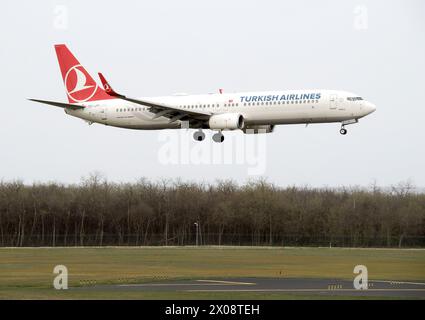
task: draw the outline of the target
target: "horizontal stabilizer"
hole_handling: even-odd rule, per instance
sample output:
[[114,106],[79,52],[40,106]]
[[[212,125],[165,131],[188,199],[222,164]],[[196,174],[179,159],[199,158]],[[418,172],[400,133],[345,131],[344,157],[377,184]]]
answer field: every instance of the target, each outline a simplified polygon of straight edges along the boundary
[[70,109],[75,110],[82,109],[86,108],[84,106],[72,104],[65,103],[59,102],[42,100],[34,99],[28,99],[28,100],[45,104],[52,105],[58,107]]

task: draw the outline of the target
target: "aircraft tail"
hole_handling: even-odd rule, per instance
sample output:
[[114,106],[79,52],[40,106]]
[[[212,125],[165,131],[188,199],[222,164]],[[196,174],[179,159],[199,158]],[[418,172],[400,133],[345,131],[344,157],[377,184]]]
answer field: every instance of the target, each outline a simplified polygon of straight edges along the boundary
[[54,45],[57,56],[69,103],[78,103],[92,101],[112,99],[116,98],[106,93],[95,81],[70,51],[65,44]]

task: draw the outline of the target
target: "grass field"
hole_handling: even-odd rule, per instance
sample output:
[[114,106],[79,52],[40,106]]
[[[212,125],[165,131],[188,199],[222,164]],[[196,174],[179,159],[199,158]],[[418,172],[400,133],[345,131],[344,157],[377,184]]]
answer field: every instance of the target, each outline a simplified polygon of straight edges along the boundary
[[290,299],[311,298],[311,296],[282,293],[226,293],[134,292],[104,290],[90,291],[57,291],[52,288],[54,266],[61,264],[67,266],[69,273],[69,287],[75,287],[90,284],[125,284],[177,279],[211,279],[223,277],[274,277],[348,279],[354,279],[353,269],[355,265],[363,264],[367,266],[370,280],[425,280],[425,250],[393,249],[304,248],[210,247],[121,247],[119,248],[0,248],[0,299],[72,299],[76,298],[137,299],[249,299]]

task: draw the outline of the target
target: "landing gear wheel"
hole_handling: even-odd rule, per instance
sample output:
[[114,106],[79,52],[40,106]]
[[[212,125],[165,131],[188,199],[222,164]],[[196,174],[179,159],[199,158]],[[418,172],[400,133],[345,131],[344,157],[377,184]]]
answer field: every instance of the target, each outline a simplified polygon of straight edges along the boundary
[[214,142],[220,143],[224,141],[224,135],[220,132],[217,133],[212,136],[214,137],[212,137]]
[[200,130],[198,131],[196,131],[193,135],[194,140],[197,141],[203,141],[205,138],[205,134]]
[[347,134],[347,130],[345,128],[341,128],[340,130],[340,134],[345,135]]

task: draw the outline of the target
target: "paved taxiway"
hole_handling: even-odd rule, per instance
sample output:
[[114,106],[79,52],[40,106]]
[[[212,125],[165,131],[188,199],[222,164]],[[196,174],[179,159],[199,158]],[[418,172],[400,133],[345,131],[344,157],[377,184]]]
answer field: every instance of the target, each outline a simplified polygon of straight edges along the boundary
[[126,291],[174,291],[197,292],[274,292],[308,294],[315,294],[325,296],[365,296],[411,298],[425,298],[425,282],[415,281],[389,281],[369,280],[369,290],[358,290],[354,289],[352,281],[344,280],[320,279],[282,278],[231,278],[229,279],[210,279],[167,281],[149,283],[137,284],[103,285],[94,285],[75,288],[73,290],[112,290],[117,291],[121,290]]

